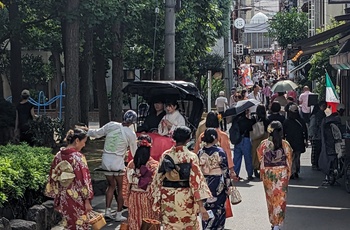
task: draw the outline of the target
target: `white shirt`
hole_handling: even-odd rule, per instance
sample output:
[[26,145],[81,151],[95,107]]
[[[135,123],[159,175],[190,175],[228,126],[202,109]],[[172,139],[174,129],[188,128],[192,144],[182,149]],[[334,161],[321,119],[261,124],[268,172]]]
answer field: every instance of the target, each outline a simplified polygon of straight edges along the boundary
[[217,108],[218,112],[222,112],[226,110],[226,108],[228,105],[228,101],[226,97],[222,96],[221,96],[217,98],[215,102],[215,104]]
[[126,153],[129,146],[131,153],[134,157],[137,147],[137,138],[135,132],[129,128],[124,126],[120,123],[112,121],[102,127],[98,129],[89,129],[87,135],[93,137],[99,138],[100,137],[107,136],[104,145],[104,153],[110,153],[115,154],[123,157]]
[[[252,92],[248,95],[248,99],[254,99],[261,102],[262,104],[263,99],[259,91],[256,96],[255,94],[254,96],[254,91]],[[254,106],[250,108],[250,113],[256,113],[257,106]]]

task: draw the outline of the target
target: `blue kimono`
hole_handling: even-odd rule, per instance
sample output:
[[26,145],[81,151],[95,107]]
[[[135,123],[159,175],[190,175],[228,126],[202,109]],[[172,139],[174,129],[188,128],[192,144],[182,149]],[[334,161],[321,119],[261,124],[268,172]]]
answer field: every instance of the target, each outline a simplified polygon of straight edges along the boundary
[[229,174],[227,156],[223,149],[215,145],[208,148],[204,147],[198,153],[200,164],[201,169],[213,197],[206,200],[204,206],[208,211],[210,210],[214,213],[214,218],[211,218],[207,221],[202,221],[203,229],[224,229],[226,217],[225,204],[228,195],[227,194],[228,187],[231,186],[231,182]]

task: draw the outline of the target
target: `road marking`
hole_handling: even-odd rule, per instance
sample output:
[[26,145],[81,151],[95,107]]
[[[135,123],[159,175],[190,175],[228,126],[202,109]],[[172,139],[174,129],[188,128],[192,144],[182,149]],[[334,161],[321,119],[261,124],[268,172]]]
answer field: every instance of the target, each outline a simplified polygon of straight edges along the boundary
[[338,210],[336,211],[345,210],[350,210],[350,208],[338,207],[333,207],[319,206],[315,206],[299,205],[287,205],[287,207],[295,208],[299,208],[314,209],[318,209],[333,210]]
[[320,186],[316,186],[302,185],[289,185],[288,187],[302,188],[306,188],[317,189],[322,187]]

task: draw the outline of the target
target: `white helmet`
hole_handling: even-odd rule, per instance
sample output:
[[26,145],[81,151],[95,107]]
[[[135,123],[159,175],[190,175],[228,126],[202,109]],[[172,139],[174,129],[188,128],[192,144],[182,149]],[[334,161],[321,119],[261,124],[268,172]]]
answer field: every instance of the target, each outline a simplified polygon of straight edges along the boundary
[[123,118],[124,118],[124,121],[132,124],[137,122],[137,116],[136,112],[132,110],[127,110],[129,111],[126,111]]

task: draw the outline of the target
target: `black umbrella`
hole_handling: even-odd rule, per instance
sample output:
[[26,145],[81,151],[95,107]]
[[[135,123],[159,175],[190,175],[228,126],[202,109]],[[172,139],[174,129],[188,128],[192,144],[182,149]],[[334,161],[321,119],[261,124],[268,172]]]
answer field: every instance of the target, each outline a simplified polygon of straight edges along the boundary
[[230,108],[225,111],[224,116],[224,117],[231,116],[235,116],[241,113],[246,111],[248,109],[252,107],[260,104],[261,102],[257,100],[253,99],[250,99],[246,100],[242,100],[237,102],[236,106]]

